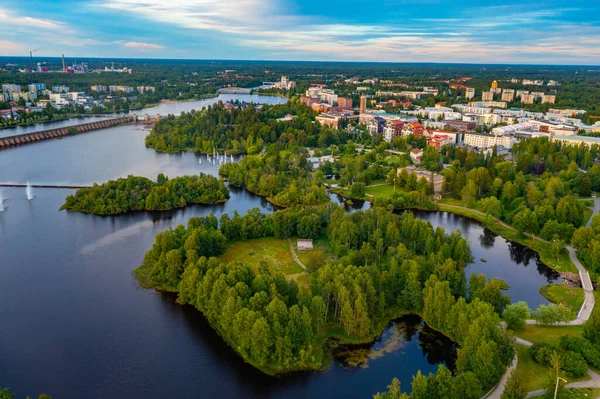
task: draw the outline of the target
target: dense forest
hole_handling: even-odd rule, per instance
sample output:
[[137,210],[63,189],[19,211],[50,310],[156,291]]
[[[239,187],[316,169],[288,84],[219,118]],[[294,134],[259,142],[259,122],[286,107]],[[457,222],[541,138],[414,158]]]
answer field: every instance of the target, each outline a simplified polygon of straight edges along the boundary
[[155,182],[143,177],[131,176],[109,181],[100,185],[96,184],[90,188],[82,188],[67,197],[65,203],[60,209],[103,215],[111,215],[135,211],[167,210],[184,207],[189,204],[212,204],[224,202],[229,196],[229,191],[223,182],[210,175],[202,174],[195,176],[185,176],[169,179],[161,173]]
[[256,194],[267,197],[273,203],[282,207],[287,207],[293,205],[314,205],[330,201],[326,190],[323,173],[319,171],[312,173],[312,165],[307,160],[305,150],[300,147],[290,151],[278,151],[275,146],[270,146],[265,153],[253,156],[247,156],[239,162],[225,164],[220,167],[219,173],[227,178],[231,186],[243,187]]
[[[240,109],[227,110],[222,102],[201,110],[183,114],[177,117],[171,116],[161,119],[146,138],[146,146],[161,152],[193,151],[212,153],[214,149],[233,154],[254,154],[261,151],[266,144],[277,143],[283,146],[293,144],[312,147],[325,147],[345,141],[347,134],[314,123],[315,112],[301,103],[295,98],[283,105],[263,105],[259,113],[252,104]],[[292,121],[277,121],[287,114],[295,115]]]
[[451,198],[461,199],[465,207],[475,208],[507,222],[523,233],[531,233],[549,241],[556,239],[570,242],[576,229],[584,225],[586,221],[586,205],[576,197],[589,197],[593,191],[600,190],[600,165],[593,162],[598,157],[599,149],[564,145],[541,138],[522,141],[512,148],[512,161],[492,153],[487,156],[477,152],[458,148],[447,148],[446,155],[452,162],[451,166],[442,172],[445,177],[443,188],[444,194]]
[[[187,227],[181,226],[158,234],[137,273],[143,285],[178,291],[179,303],[193,305],[202,312],[221,335],[244,359],[269,374],[301,369],[321,369],[325,358],[323,345],[331,336],[349,342],[369,341],[379,334],[388,321],[406,312],[419,312],[428,324],[442,331],[459,343],[457,378],[465,381],[465,390],[479,392],[496,380],[513,358],[512,342],[499,326],[499,315],[494,303],[506,302],[498,287],[479,275],[471,278],[484,283],[468,291],[464,268],[471,260],[469,245],[457,232],[447,235],[442,228],[433,229],[429,223],[418,220],[408,213],[399,216],[379,207],[347,215],[343,208],[330,205],[320,207],[290,208],[267,216],[254,209],[244,216],[223,214],[219,222],[214,216],[190,219]],[[302,286],[266,266],[254,269],[238,261],[225,265],[216,258],[231,242],[269,236],[284,238],[304,233],[312,230],[314,235],[326,235],[335,258],[311,273],[309,286]]]
[[590,271],[593,271],[596,275],[600,275],[600,216],[595,216],[592,222],[591,226],[585,226],[578,229],[573,233],[572,244],[577,250],[578,257]]

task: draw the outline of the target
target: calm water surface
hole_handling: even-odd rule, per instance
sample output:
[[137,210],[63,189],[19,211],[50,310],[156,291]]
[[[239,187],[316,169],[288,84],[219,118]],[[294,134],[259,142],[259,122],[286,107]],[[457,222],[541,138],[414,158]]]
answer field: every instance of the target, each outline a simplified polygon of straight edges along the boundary
[[[377,342],[355,348],[351,357],[364,356],[360,367],[351,367],[343,362],[349,353],[338,353],[340,360],[321,373],[297,373],[277,378],[264,376],[246,364],[228,348],[195,309],[176,305],[173,296],[139,288],[132,273],[152,244],[156,233],[186,221],[193,216],[238,212],[242,214],[255,206],[268,213],[274,210],[266,201],[243,190],[232,189],[231,199],[223,205],[190,207],[176,211],[103,217],[57,211],[70,190],[36,189],[34,201],[26,201],[24,189],[3,189],[6,211],[0,217],[0,386],[9,386],[20,397],[46,392],[57,398],[88,398],[291,397],[367,397],[386,388],[393,377],[398,377],[406,390],[417,369],[427,373],[434,371],[440,362],[453,368],[455,349],[452,343],[423,324],[419,317],[406,317],[391,323]],[[159,154],[143,146],[145,132],[124,126],[58,140],[45,141],[0,152],[0,182],[89,184],[132,174],[154,178],[160,172],[173,176],[202,172],[216,173],[218,165],[199,164],[197,154]],[[441,214],[429,213],[418,215],[451,230],[458,228],[470,239],[476,262],[471,268],[492,276],[504,268],[533,281],[520,287],[523,292],[537,292],[540,284],[533,257],[527,267],[502,238],[481,240],[484,229],[466,219]],[[367,207],[368,203],[357,203],[347,206],[350,211]],[[511,294],[516,299],[518,286],[511,284]],[[479,262],[480,257],[488,258],[488,263]]]
[[119,117],[134,113],[138,115],[142,115],[147,114],[152,116],[158,114],[163,115],[174,114],[178,114],[192,110],[200,110],[202,107],[214,104],[220,101],[224,102],[237,99],[241,101],[249,102],[275,104],[287,102],[285,98],[271,96],[222,94],[217,97],[204,100],[172,103],[162,103],[157,106],[129,112],[125,113],[110,114],[99,116],[92,116],[73,118],[67,120],[35,124],[24,126],[18,126],[4,129],[0,129],[0,138],[10,136],[30,133],[38,131],[71,126],[79,124],[95,122]]
[[474,261],[467,269],[467,278],[472,272],[481,273],[490,278],[499,278],[505,280],[510,286],[507,294],[511,296],[512,301],[526,301],[531,308],[536,308],[541,304],[549,303],[538,291],[541,286],[551,283],[558,283],[562,281],[560,274],[542,263],[537,253],[529,248],[517,243],[509,241],[494,233],[478,222],[455,214],[444,212],[436,212],[414,211],[415,216],[423,220],[427,220],[435,227],[439,226],[450,232],[458,229],[470,243]]

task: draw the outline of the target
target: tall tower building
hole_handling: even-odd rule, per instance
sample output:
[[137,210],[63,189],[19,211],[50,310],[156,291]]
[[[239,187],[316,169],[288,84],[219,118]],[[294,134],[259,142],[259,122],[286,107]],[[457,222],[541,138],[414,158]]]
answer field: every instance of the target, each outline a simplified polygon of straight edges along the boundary
[[361,96],[360,99],[360,112],[361,114],[365,113],[366,107],[366,96]]

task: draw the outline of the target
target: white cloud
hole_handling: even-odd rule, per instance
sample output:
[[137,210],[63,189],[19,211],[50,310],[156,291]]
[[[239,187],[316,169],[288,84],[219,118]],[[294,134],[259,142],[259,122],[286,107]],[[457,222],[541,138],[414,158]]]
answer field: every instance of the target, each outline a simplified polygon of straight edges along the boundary
[[22,43],[12,42],[13,41],[0,40],[0,49],[2,49],[2,55],[16,55],[23,54],[25,51],[25,47]]
[[123,46],[130,49],[136,49],[142,51],[155,50],[159,50],[164,49],[164,46],[156,44],[150,43],[140,42],[128,41],[130,42],[126,42],[122,43]]
[[0,20],[4,27],[21,27],[34,28],[46,30],[63,30],[67,28],[67,26],[64,22],[45,19],[40,19],[27,16],[20,16],[11,12],[8,10],[0,8]]
[[[91,0],[95,6],[140,17],[152,21],[180,27],[189,32],[196,30],[209,30],[221,33],[220,40],[230,40],[232,46],[241,46],[262,51],[260,56],[273,56],[278,58],[346,60],[395,61],[478,62],[542,62],[557,63],[600,62],[600,55],[597,43],[600,37],[600,28],[583,24],[574,24],[574,29],[561,29],[564,14],[577,10],[565,8],[532,8],[531,5],[469,8],[448,18],[421,18],[418,14],[403,18],[401,22],[383,20],[378,23],[340,22],[325,16],[294,15],[294,11],[286,0]],[[131,47],[140,50],[161,50],[162,46],[152,45],[145,47],[133,41]]]

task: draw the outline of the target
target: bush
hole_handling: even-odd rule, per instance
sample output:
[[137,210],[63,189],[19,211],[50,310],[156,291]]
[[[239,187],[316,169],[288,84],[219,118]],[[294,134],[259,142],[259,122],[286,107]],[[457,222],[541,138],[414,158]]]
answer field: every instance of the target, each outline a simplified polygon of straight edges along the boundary
[[587,363],[587,364],[596,369],[600,369],[600,348],[595,347],[591,342],[584,338],[577,337],[566,335],[561,338],[561,346],[563,349],[581,354]]
[[561,363],[561,368],[566,374],[577,378],[582,377],[587,374],[588,367],[587,363],[581,354],[570,351],[564,351],[559,354],[560,359]]
[[535,343],[529,350],[531,357],[538,363],[547,366],[551,366],[552,355],[556,352],[559,356],[561,368],[567,375],[577,378],[582,377],[587,373],[588,367],[584,357],[578,353],[571,351],[562,351],[549,344],[541,343]]

